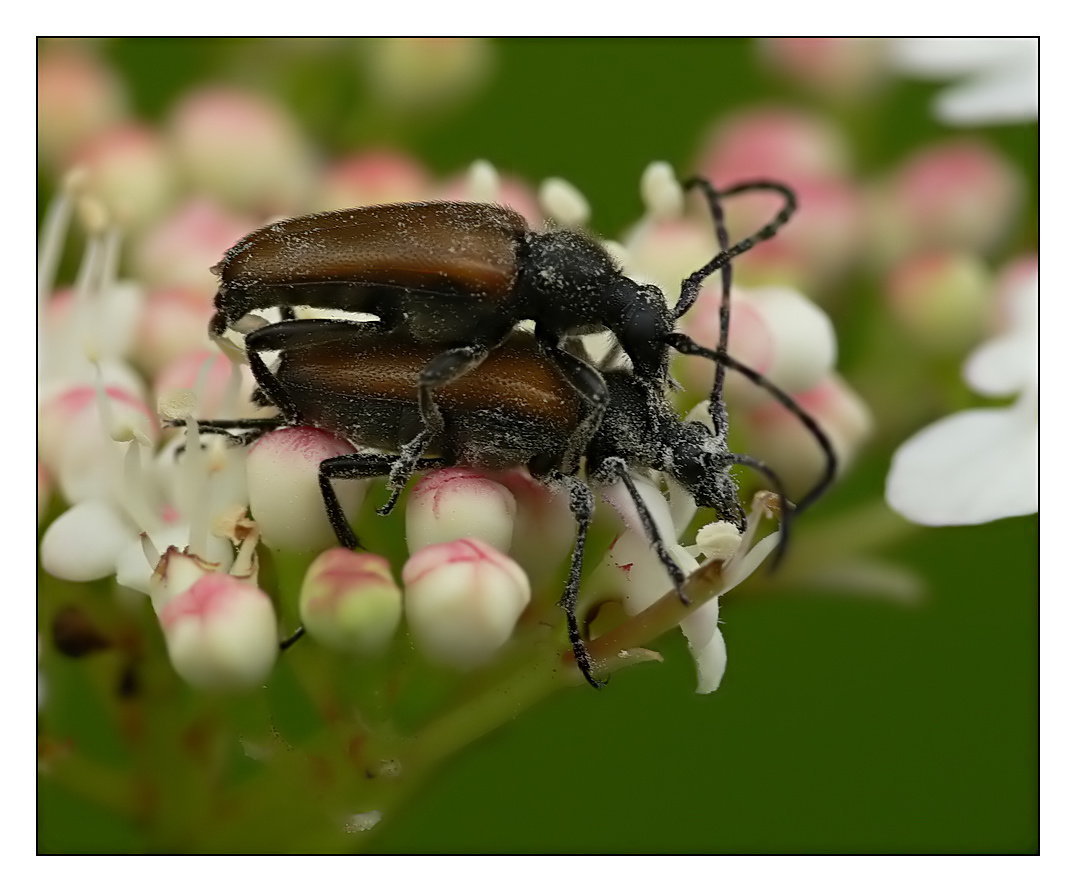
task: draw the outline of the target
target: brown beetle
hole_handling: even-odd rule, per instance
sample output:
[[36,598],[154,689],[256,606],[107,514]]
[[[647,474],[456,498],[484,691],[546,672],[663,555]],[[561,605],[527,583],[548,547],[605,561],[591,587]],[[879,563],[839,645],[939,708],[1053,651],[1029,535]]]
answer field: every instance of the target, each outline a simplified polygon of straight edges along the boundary
[[[634,373],[657,388],[666,386],[669,347],[681,350],[682,338],[674,337],[675,323],[694,303],[704,279],[761,240],[772,237],[795,211],[795,195],[782,184],[766,181],[743,182],[719,192],[707,182],[697,178],[686,185],[703,188],[717,221],[718,198],[756,190],[776,191],[786,202],[773,221],[750,237],[720,251],[711,261],[684,280],[676,307],[670,311],[659,288],[627,278],[602,246],[581,231],[561,229],[533,232],[517,212],[495,205],[461,202],[433,202],[375,206],[316,214],[278,222],[251,233],[229,250],[214,270],[222,277],[209,332],[217,338],[251,310],[268,307],[291,308],[299,305],[372,314],[377,323],[354,323],[382,331],[403,332],[413,343],[440,345],[417,377],[417,402],[423,426],[403,448],[389,478],[394,494],[382,511],[387,512],[426,449],[445,424],[433,392],[472,370],[522,321],[533,320],[536,343],[587,406],[563,453],[565,471],[575,464],[598,427],[610,397],[601,374],[566,346],[566,338],[604,330],[612,331],[631,361]],[[307,331],[311,343],[319,337],[315,327]],[[332,339],[337,328],[328,327],[325,336]]]

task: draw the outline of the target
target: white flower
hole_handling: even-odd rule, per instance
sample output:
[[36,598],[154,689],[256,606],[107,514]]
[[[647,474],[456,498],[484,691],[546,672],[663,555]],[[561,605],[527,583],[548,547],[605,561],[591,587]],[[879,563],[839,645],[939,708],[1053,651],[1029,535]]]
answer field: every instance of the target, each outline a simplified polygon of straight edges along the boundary
[[[720,558],[726,561],[724,583],[719,593],[691,613],[680,625],[696,664],[698,694],[712,693],[719,686],[727,665],[727,651],[718,625],[720,597],[750,576],[778,544],[778,534],[772,534],[752,545],[764,509],[759,502],[754,505],[744,534],[739,534],[731,524],[720,522],[703,527],[695,546],[686,548],[678,544],[669,502],[651,482],[635,477],[634,484],[650,513],[666,551],[686,576],[700,567],[699,557],[706,559]],[[620,591],[626,612],[633,616],[643,611],[673,588],[667,570],[648,541],[631,498],[623,484],[606,487],[602,495],[621,516],[627,528],[617,539],[587,584],[593,591],[609,586]]]
[[933,113],[938,120],[954,126],[974,126],[982,124],[1029,121],[1038,119],[1038,38],[909,38],[892,41],[891,51],[894,67],[904,73],[930,79],[963,78],[956,84],[942,91],[934,100]]
[[1038,272],[1028,277],[1013,294],[1010,330],[978,347],[964,365],[964,379],[975,392],[990,397],[1019,394],[1014,403],[1005,408],[981,408],[959,412],[931,424],[902,445],[895,453],[886,484],[886,498],[891,507],[913,522],[933,526],[979,524],[1006,517],[1030,514],[1038,511]]

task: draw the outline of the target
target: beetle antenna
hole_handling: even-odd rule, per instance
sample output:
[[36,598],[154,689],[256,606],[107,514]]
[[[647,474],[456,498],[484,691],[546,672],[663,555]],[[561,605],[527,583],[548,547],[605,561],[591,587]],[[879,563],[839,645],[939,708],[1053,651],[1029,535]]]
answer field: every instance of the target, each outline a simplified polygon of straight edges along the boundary
[[[673,311],[674,318],[680,318],[695,304],[703,281],[716,270],[727,266],[733,258],[745,252],[757,244],[773,237],[790,218],[797,208],[796,195],[789,187],[779,182],[767,180],[754,180],[741,182],[719,191],[706,179],[696,176],[685,181],[684,190],[696,187],[702,191],[715,218],[715,225],[720,226],[719,220],[723,220],[718,199],[753,191],[767,191],[776,192],[784,198],[784,205],[772,220],[752,235],[727,248],[723,247],[712,260],[683,280],[680,297]],[[720,242],[720,229],[718,235]]]
[[809,493],[798,503],[797,512],[801,512],[814,503],[835,480],[837,469],[837,456],[831,441],[816,420],[797,403],[793,398],[763,375],[732,357],[724,350],[715,351],[698,344],[687,336],[680,333],[672,333],[666,340],[669,345],[681,353],[705,357],[735,370],[773,396],[780,404],[793,413],[810,432],[824,453],[825,466],[821,479]]

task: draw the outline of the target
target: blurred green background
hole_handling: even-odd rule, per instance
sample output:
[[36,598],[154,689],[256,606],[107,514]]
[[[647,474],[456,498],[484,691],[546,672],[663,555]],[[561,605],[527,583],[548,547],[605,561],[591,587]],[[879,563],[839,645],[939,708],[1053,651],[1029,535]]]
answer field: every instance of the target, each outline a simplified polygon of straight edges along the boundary
[[[924,604],[912,607],[877,599],[794,591],[729,598],[721,610],[730,666],[719,691],[706,697],[694,695],[694,668],[678,634],[659,644],[666,661],[623,672],[602,693],[581,689],[561,693],[463,754],[394,822],[378,830],[373,852],[1035,852],[1038,845],[1038,518],[1033,516],[969,528],[920,530],[884,555],[921,573],[929,588]],[[594,229],[615,234],[641,213],[637,178],[648,161],[664,158],[685,174],[707,129],[725,113],[767,101],[817,109],[818,103],[762,70],[755,44],[741,40],[498,40],[491,79],[468,102],[420,124],[385,121],[369,111],[360,81],[337,56],[277,46],[278,66],[250,65],[250,54],[266,55],[265,41],[128,39],[103,42],[98,51],[121,72],[139,116],[156,122],[191,85],[223,80],[267,92],[285,101],[328,157],[371,144],[407,148],[437,174],[450,174],[480,157],[533,181],[556,174],[579,186],[592,204]],[[841,113],[864,177],[883,169],[926,141],[953,132],[930,120],[929,101],[938,87],[902,81],[892,83],[869,109]],[[40,851],[138,851],[139,831],[41,783],[38,822]],[[1019,125],[980,131],[1027,174],[1031,199],[1010,251],[1034,249],[1037,237],[1037,126]],[[899,439],[874,443],[819,516],[880,498],[890,454]],[[836,318],[843,360],[857,355],[863,312]],[[877,285],[861,278],[846,286],[853,301],[878,303]]]

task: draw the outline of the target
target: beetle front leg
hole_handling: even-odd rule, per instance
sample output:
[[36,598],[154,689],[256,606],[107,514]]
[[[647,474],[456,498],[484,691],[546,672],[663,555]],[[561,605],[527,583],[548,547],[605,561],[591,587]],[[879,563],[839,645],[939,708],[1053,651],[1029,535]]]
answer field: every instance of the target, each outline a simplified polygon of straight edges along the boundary
[[[398,456],[369,453],[356,453],[326,458],[319,465],[318,480],[328,517],[341,546],[351,549],[359,548],[360,544],[347,520],[331,482],[334,479],[365,479],[388,476],[402,458]],[[414,471],[447,466],[444,459],[424,459],[420,458],[415,464]]]
[[583,400],[587,408],[587,413],[573,432],[564,451],[560,469],[564,474],[572,474],[576,469],[590,442],[599,428],[609,401],[609,393],[603,377],[592,365],[562,348],[556,337],[537,330],[536,336],[541,349],[558,367],[563,375]]

